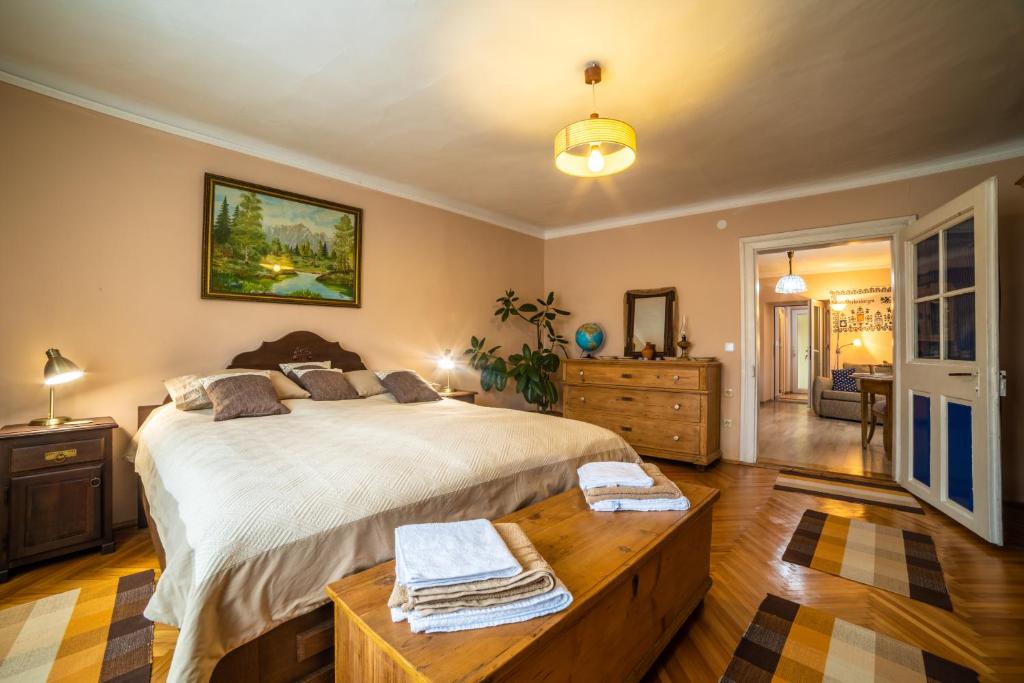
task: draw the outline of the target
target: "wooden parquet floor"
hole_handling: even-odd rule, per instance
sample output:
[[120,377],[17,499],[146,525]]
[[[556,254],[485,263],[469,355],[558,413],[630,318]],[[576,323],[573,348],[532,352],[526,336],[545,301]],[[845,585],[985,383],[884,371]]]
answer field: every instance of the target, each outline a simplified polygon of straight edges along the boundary
[[[923,516],[774,490],[775,469],[722,463],[701,474],[685,466],[657,461],[671,478],[720,488],[723,494],[715,509],[712,548],[713,586],[702,608],[686,624],[645,678],[646,683],[717,682],[762,598],[768,591],[831,613],[855,623],[914,644],[977,670],[986,681],[1024,681],[1024,550],[992,547],[931,509]],[[928,533],[934,537],[954,606],[953,613],[875,588],[782,561],[781,556],[804,510],[808,508]],[[86,554],[15,573],[9,583],[0,585],[0,608],[157,566],[146,531],[126,530],[117,534],[118,550],[111,555]],[[164,681],[177,632],[172,627],[156,626],[154,681]]]

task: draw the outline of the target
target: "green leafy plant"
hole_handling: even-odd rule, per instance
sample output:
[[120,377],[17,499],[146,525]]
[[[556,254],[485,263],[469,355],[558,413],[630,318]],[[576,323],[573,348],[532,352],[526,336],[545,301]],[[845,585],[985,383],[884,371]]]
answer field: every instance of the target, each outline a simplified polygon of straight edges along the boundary
[[504,322],[517,316],[535,327],[536,347],[532,350],[528,344],[523,344],[522,352],[509,355],[507,359],[497,354],[501,346],[486,347],[486,338],[472,337],[470,347],[463,352],[469,357],[470,366],[481,372],[481,386],[486,391],[494,390],[503,391],[511,378],[515,383],[515,389],[529,403],[537,406],[539,411],[546,412],[558,401],[558,389],[552,377],[560,367],[559,351],[567,357],[566,346],[569,341],[555,330],[554,324],[559,316],[568,316],[570,312],[554,307],[555,293],[550,291],[545,299],[536,299],[537,303],[521,303],[515,291],[510,289],[496,300],[500,307],[493,314]]

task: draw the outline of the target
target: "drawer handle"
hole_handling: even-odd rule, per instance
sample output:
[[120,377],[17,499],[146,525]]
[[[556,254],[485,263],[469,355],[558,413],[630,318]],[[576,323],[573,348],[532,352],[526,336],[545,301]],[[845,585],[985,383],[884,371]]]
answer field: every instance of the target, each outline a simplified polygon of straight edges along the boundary
[[622,372],[621,377],[624,378],[628,379],[633,377],[634,376],[630,373],[623,373]]
[[620,429],[625,432],[631,432],[632,430],[632,428],[628,426],[621,426]]
[[102,483],[100,478],[98,477],[93,477],[89,482],[91,487],[94,488],[98,488],[101,484]]
[[680,376],[678,375],[674,375],[673,377],[673,381],[676,382],[678,382],[680,378]]
[[44,455],[45,461],[51,461],[62,462],[68,458],[72,458],[77,456],[77,449],[73,448],[69,449],[59,450],[47,452]]
[[677,410],[676,411],[680,410],[681,405],[677,403],[673,405],[673,410]]
[[629,396],[623,396],[619,399],[626,402],[630,402],[634,400],[634,398]]
[[677,435],[675,435],[672,437],[673,441],[679,441],[679,436]]

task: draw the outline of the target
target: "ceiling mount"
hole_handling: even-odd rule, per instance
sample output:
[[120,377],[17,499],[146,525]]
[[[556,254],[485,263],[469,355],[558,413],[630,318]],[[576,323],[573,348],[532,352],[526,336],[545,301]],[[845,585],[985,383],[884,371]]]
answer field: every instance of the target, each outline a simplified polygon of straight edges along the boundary
[[588,85],[594,85],[600,83],[602,79],[602,72],[600,64],[595,61],[588,64],[585,70],[585,83]]

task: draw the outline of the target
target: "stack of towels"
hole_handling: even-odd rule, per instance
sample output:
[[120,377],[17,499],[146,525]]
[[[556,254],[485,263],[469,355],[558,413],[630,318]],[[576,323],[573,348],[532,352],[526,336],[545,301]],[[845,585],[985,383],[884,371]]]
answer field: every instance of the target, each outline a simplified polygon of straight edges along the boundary
[[395,532],[396,582],[388,602],[394,622],[407,620],[413,632],[441,632],[474,629],[522,621],[564,610],[572,601],[572,597],[518,525],[513,523],[493,524],[485,519],[461,522],[419,524],[398,527]]
[[654,465],[648,463],[638,464],[618,462],[595,462],[583,465],[578,470],[580,485],[586,500],[591,509],[597,511],[618,511],[622,510],[645,511],[688,510],[691,504],[677,486],[672,482]]

